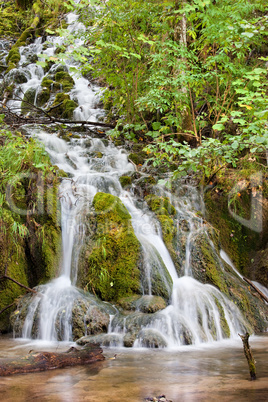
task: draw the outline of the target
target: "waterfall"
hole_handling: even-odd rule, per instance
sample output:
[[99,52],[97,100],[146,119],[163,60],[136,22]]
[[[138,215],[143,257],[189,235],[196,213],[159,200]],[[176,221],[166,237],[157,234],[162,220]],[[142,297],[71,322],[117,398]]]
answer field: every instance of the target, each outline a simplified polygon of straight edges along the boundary
[[[98,138],[73,138],[67,143],[55,134],[48,134],[43,128],[27,126],[28,133],[43,143],[53,163],[68,174],[68,178],[63,178],[59,190],[59,198],[61,203],[62,257],[60,275],[50,283],[38,287],[38,294],[32,298],[23,326],[22,337],[29,338],[34,335],[37,339],[72,341],[72,322],[75,306],[79,304],[85,306],[85,316],[89,316],[93,305],[98,307],[101,302],[93,300],[93,296],[86,294],[75,287],[79,260],[79,253],[85,238],[85,216],[90,210],[94,196],[99,192],[109,193],[119,197],[131,215],[134,232],[141,245],[143,261],[146,274],[142,284],[144,297],[152,298],[152,277],[155,269],[162,280],[170,297],[169,306],[153,314],[143,314],[138,307],[135,312],[126,317],[109,305],[102,303],[101,308],[109,310],[110,317],[107,324],[107,335],[114,335],[113,341],[119,345],[123,345],[123,337],[129,332],[134,320],[139,327],[133,346],[166,346],[173,347],[186,344],[197,344],[236,336],[244,327],[243,319],[237,307],[215,287],[198,282],[193,276],[191,257],[196,237],[207,230],[207,226],[195,212],[202,210],[202,200],[195,187],[184,185],[178,186],[178,194],[172,194],[157,186],[154,191],[162,193],[170,198],[176,210],[177,222],[178,227],[183,221],[188,228],[185,251],[179,249],[183,263],[182,273],[180,277],[162,237],[160,224],[144,202],[140,204],[131,192],[123,190],[119,180],[120,175],[134,173],[134,167],[128,160],[126,152],[110,143],[106,144]],[[74,119],[96,121],[104,112],[96,107],[98,88],[82,77],[78,78],[74,75],[75,86],[70,93],[71,98],[76,100],[79,106],[74,112]],[[41,67],[31,62],[27,67],[27,81],[16,89],[15,96],[21,96],[29,89],[39,90],[44,73]],[[63,38],[49,37],[50,45],[45,50],[40,38],[28,47],[21,47],[20,70],[25,60],[28,51],[35,53],[43,53],[49,56],[53,56],[57,45],[62,44]],[[67,19],[70,32],[84,29],[72,12]],[[20,101],[9,100],[9,106],[21,109]],[[69,71],[76,63],[72,60],[66,63]],[[94,158],[94,152],[102,153],[100,158]]]

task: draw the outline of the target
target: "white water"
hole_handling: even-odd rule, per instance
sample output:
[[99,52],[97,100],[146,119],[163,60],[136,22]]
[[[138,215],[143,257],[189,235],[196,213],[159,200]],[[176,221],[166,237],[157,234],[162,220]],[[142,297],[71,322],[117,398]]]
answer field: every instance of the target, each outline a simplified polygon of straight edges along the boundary
[[[42,54],[51,57],[58,57],[55,53],[57,48],[64,44],[64,37],[48,36],[47,40],[50,45],[45,47],[41,37],[36,39],[34,43],[27,46],[20,47],[20,52],[21,58],[17,69],[22,73],[27,75],[28,81],[17,86],[14,92],[13,99],[8,101],[7,106],[14,112],[21,113],[21,104],[24,94],[30,89],[36,90],[34,103],[35,107],[38,93],[42,91],[41,82],[44,77],[56,72],[57,65],[52,66],[49,72],[45,74],[43,68],[35,63],[28,63],[32,55],[38,55]],[[65,62],[65,67],[74,80],[75,84],[70,93],[70,98],[78,103],[79,106],[74,110],[74,120],[78,120],[94,122],[98,121],[104,114],[103,110],[98,107],[100,90],[102,89],[90,82],[85,78],[79,75],[79,64],[70,56]],[[82,32],[86,29],[83,24],[77,21],[78,17],[75,13],[71,13],[67,16],[68,30],[71,34],[78,31]],[[75,43],[67,47],[66,52],[70,52],[77,47],[83,45],[83,38],[79,39],[75,39]],[[76,68],[78,70],[77,74],[72,70]],[[15,73],[11,70],[10,75]],[[46,105],[42,107],[45,109]]]

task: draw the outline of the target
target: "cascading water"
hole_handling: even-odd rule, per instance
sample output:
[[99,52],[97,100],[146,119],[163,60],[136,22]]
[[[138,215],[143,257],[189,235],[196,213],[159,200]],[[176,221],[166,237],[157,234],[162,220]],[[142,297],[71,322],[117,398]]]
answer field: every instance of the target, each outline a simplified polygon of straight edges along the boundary
[[[75,304],[86,305],[85,316],[89,315],[93,305],[98,306],[102,302],[93,301],[92,297],[75,288],[79,258],[79,252],[83,243],[85,231],[84,218],[91,206],[93,198],[97,192],[109,193],[118,196],[130,213],[135,234],[141,245],[146,276],[141,283],[144,296],[152,297],[152,279],[155,271],[160,275],[170,297],[170,302],[167,308],[153,314],[142,315],[137,304],[137,311],[125,317],[107,303],[100,307],[108,309],[111,316],[107,334],[113,334],[116,344],[123,344],[124,335],[130,331],[134,321],[140,328],[136,335],[134,346],[167,346],[172,347],[184,344],[196,344],[235,336],[244,326],[243,319],[235,305],[213,286],[200,283],[192,277],[191,256],[196,236],[207,229],[201,218],[197,217],[195,211],[202,209],[201,201],[196,189],[190,186],[183,186],[180,190],[182,194],[176,195],[165,192],[165,196],[169,196],[176,209],[178,224],[183,221],[188,228],[185,250],[178,250],[183,262],[183,276],[179,277],[169,253],[162,239],[160,225],[144,203],[140,205],[131,193],[122,189],[119,180],[120,176],[134,171],[133,165],[128,162],[126,153],[110,144],[106,145],[99,139],[93,138],[72,139],[69,143],[38,128],[28,128],[29,134],[34,136],[44,143],[53,163],[69,174],[69,178],[63,178],[59,191],[61,206],[62,252],[61,275],[49,284],[38,287],[38,294],[31,300],[21,335],[27,338],[33,336],[46,340],[72,340],[72,323]],[[102,111],[95,108],[97,88],[91,87],[86,79],[74,77],[75,85],[70,94],[79,104],[73,115],[77,120],[97,120]],[[20,96],[31,88],[38,93],[44,73],[42,68],[30,63],[25,74],[27,81],[16,89],[15,96]],[[31,45],[31,53],[44,53],[52,57],[56,47],[62,43],[60,38],[50,37],[51,45],[45,51],[40,39]],[[70,31],[83,30],[83,26],[78,22],[76,14],[69,14],[68,19]],[[21,47],[20,69],[27,55],[28,47]],[[10,100],[9,107],[21,108],[21,102]],[[102,154],[100,158],[93,158],[94,151]],[[156,192],[165,190],[156,187]],[[66,66],[70,70],[72,61]],[[85,320],[85,334],[87,333]]]

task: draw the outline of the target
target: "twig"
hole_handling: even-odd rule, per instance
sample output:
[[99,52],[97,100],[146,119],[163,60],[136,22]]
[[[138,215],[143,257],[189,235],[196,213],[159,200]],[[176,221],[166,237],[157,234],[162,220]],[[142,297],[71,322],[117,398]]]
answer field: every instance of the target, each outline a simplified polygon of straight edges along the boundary
[[1,280],[6,279],[10,280],[15,283],[19,286],[23,288],[24,288],[30,292],[37,294],[39,293],[33,289],[30,288],[24,285],[12,278],[7,275],[3,275],[0,279]]
[[1,310],[0,311],[0,315],[5,311],[10,308],[14,305],[15,305],[15,302],[13,302],[13,303],[9,305]]

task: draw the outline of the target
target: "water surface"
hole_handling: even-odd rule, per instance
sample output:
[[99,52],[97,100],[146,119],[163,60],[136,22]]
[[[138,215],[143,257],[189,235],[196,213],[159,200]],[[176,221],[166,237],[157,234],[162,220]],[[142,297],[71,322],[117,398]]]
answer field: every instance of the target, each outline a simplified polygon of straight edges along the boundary
[[[175,350],[123,349],[104,348],[105,361],[87,366],[60,369],[44,372],[6,377],[0,377],[1,400],[7,402],[27,401],[74,402],[86,401],[95,402],[133,402],[144,401],[145,398],[164,394],[174,402],[181,401],[189,402],[202,401],[268,401],[268,334],[258,337],[251,337],[250,342],[257,365],[257,381],[250,381],[247,363],[243,353],[242,343],[240,339],[215,343],[197,348],[192,346],[181,347]],[[58,343],[45,343],[21,340],[14,340],[3,337],[0,340],[0,357],[15,357],[28,353],[30,349],[43,350],[66,350],[69,345]],[[116,359],[110,359],[116,354]]]

